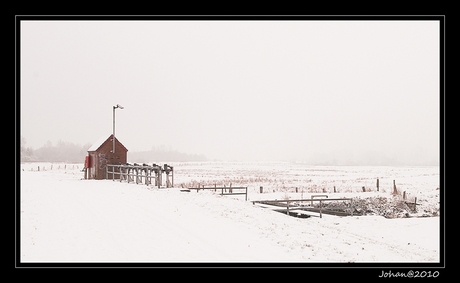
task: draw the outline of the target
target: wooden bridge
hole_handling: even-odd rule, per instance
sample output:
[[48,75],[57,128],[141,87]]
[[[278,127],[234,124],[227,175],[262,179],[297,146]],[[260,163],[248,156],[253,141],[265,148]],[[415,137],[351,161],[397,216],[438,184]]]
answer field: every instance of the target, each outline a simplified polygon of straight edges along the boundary
[[[274,210],[282,211],[286,211],[286,215],[290,215],[294,210],[307,211],[319,213],[319,217],[322,218],[322,214],[329,214],[333,215],[342,216],[353,215],[353,202],[352,198],[330,198],[326,195],[314,195],[309,199],[296,199],[274,200],[263,200],[251,201],[255,204],[261,204],[270,206],[275,208]],[[350,213],[325,209],[323,207],[323,202],[327,201],[350,201]],[[319,208],[312,207],[314,201],[319,202]],[[310,202],[312,206],[302,205],[303,202]],[[283,209],[279,209],[280,206]]]

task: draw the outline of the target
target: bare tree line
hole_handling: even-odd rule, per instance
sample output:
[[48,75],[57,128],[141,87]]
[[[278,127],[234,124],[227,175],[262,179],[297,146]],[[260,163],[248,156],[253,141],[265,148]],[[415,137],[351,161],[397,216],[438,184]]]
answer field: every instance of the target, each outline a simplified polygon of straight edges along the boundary
[[[88,143],[82,145],[60,140],[55,144],[50,141],[38,149],[34,149],[28,146],[25,138],[21,136],[20,147],[20,162],[27,162],[84,162],[87,151],[92,145]],[[208,159],[203,155],[182,153],[176,150],[168,149],[163,146],[152,147],[151,151],[133,152],[128,152],[128,160],[135,162],[184,161],[205,161]]]
[[91,144],[87,143],[84,145],[76,144],[59,140],[55,145],[50,141],[38,149],[34,149],[28,146],[25,138],[21,136],[20,151],[20,158],[21,162],[45,161],[50,162],[84,162],[85,155],[87,155],[87,151]]

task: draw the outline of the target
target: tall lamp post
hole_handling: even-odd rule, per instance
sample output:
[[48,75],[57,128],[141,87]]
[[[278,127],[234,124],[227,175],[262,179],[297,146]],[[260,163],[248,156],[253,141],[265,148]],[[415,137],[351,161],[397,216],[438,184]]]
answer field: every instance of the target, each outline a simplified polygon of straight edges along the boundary
[[114,155],[115,151],[115,109],[120,108],[120,109],[124,109],[124,107],[118,104],[115,106],[113,106],[113,147],[112,152]]

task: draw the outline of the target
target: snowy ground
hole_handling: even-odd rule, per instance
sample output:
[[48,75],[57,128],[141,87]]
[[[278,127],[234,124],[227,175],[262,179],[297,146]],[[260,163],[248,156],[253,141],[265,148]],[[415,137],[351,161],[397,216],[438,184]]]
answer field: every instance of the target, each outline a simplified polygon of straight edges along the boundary
[[[440,262],[440,217],[423,217],[388,219],[381,216],[356,216],[340,217],[327,215],[323,217],[295,218],[255,205],[250,201],[244,201],[244,196],[220,196],[209,191],[182,193],[179,188],[191,182],[215,182],[219,177],[216,171],[228,170],[225,164],[174,164],[174,182],[177,188],[161,189],[150,186],[107,180],[82,180],[82,164],[44,164],[28,163],[21,164],[20,193],[20,262],[252,262],[290,262],[303,263],[314,262]],[[250,183],[249,200],[291,196],[292,186],[300,186],[304,177],[300,170],[272,168],[267,164],[263,166],[246,165],[247,171],[239,171],[241,167],[235,166],[234,175],[219,176],[226,180],[245,179],[259,176],[259,181]],[[312,193],[309,189],[330,190],[330,183],[348,194],[358,194],[362,184],[355,179],[364,177],[362,181],[370,187],[373,177],[380,177],[383,181],[382,190],[392,186],[391,168],[379,175],[354,169],[355,173],[340,172],[341,178],[316,173],[332,173],[323,169],[305,178],[311,180],[310,187],[304,185],[302,194]],[[403,174],[394,170],[396,181],[421,199],[425,190],[429,195],[439,187],[439,172],[430,167],[410,170]],[[272,192],[260,194],[259,187],[263,183],[264,188]],[[423,176],[414,182],[409,182],[416,174]],[[318,182],[315,177],[321,177],[324,182]],[[297,181],[288,182],[295,175]],[[285,176],[283,189],[282,181],[280,176]],[[205,176],[205,172],[215,175]]]

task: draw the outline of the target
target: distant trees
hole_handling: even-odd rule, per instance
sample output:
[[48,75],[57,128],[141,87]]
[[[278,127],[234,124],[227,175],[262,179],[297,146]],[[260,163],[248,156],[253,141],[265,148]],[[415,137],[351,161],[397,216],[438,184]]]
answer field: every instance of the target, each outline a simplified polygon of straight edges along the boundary
[[26,140],[25,138],[21,136],[20,145],[20,151],[21,161],[35,161],[34,158],[35,158],[34,155],[33,149],[30,147],[26,147]]
[[[31,162],[35,161],[44,162],[84,162],[87,151],[91,146],[90,142],[84,145],[76,144],[59,140],[55,146],[51,141],[49,141],[41,147],[35,150],[26,146],[26,139],[21,136],[20,149],[20,162]],[[193,161],[205,161],[208,159],[203,155],[182,153],[171,149],[170,146],[167,150],[165,146],[152,147],[151,151],[132,152],[128,152],[128,160],[131,162],[145,163],[146,162],[162,162],[167,161],[171,162],[176,161],[182,162]]]
[[75,144],[70,142],[66,142],[59,140],[57,144],[53,145],[51,141],[47,141],[45,145],[35,150],[30,147],[26,147],[26,141],[24,137],[21,137],[20,154],[20,161],[23,162],[33,161],[52,162],[84,162],[85,155],[87,155],[87,150],[92,145],[88,143],[84,145]]

